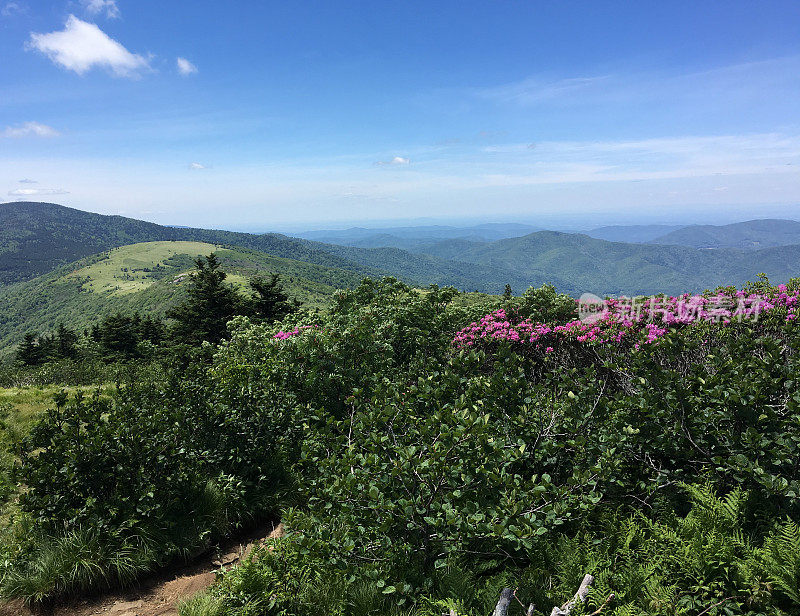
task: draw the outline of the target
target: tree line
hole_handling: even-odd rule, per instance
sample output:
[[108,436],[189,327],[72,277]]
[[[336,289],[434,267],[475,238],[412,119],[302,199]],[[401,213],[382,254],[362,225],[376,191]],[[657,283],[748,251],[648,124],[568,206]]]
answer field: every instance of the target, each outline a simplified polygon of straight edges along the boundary
[[140,357],[147,346],[158,347],[166,345],[198,345],[205,341],[216,344],[227,336],[227,322],[237,315],[246,315],[255,322],[273,323],[299,310],[302,304],[286,292],[278,274],[252,277],[249,281],[249,293],[244,293],[226,281],[227,276],[215,253],[195,259],[196,270],[190,274],[186,298],[166,313],[167,320],[136,312],[128,315],[120,313],[110,315],[81,333],[60,322],[54,331],[41,334],[31,331],[26,333],[16,352],[17,362],[25,366],[35,366],[54,361],[79,358],[83,354],[98,354],[106,361],[116,361]]

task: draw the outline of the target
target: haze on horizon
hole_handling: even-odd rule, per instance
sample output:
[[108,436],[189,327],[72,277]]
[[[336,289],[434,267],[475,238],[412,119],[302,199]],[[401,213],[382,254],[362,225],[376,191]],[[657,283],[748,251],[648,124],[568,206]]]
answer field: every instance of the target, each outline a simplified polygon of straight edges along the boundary
[[623,2],[517,3],[455,2],[349,3],[160,3],[149,0],[0,0],[0,201],[49,201],[96,212],[120,214],[166,224],[238,229],[329,227],[338,221],[453,220],[541,221],[575,227],[624,222],[727,222],[764,217],[800,218],[800,4],[792,1],[627,3]]

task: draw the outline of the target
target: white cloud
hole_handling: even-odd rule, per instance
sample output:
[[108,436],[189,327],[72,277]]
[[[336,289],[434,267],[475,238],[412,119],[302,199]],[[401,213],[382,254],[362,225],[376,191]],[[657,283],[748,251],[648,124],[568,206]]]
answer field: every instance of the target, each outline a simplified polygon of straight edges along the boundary
[[20,197],[30,197],[52,195],[62,195],[69,194],[68,191],[61,189],[35,188],[29,189],[15,189],[8,192],[9,196]]
[[32,136],[48,138],[58,136],[60,133],[51,127],[37,122],[26,122],[18,126],[7,126],[0,136],[8,138],[18,138]]
[[142,71],[150,68],[147,60],[140,55],[131,53],[122,45],[108,36],[97,26],[70,15],[66,22],[64,30],[47,33],[31,33],[29,45],[44,54],[55,63],[66,69],[82,74],[95,67],[102,67],[111,71],[114,75],[122,77],[136,77]]
[[26,178],[22,178],[24,179],[19,180],[19,183],[24,184],[36,184],[39,182],[37,181],[32,179]]
[[120,18],[120,12],[115,0],[81,0],[84,7],[87,12],[93,15],[97,15],[101,13],[105,13],[105,16],[110,19]]
[[0,9],[0,15],[5,17],[9,17],[18,14],[24,13],[26,8],[18,2],[10,1],[4,4],[2,9]]
[[182,57],[178,57],[176,61],[177,67],[180,74],[185,76],[199,72],[196,66],[188,60]]
[[203,170],[208,168],[207,166],[202,164],[198,162],[194,162],[190,163],[189,168],[192,170]]
[[398,156],[394,156],[391,160],[387,161],[378,161],[377,164],[380,165],[398,165],[396,166],[408,165],[411,163],[410,159]]

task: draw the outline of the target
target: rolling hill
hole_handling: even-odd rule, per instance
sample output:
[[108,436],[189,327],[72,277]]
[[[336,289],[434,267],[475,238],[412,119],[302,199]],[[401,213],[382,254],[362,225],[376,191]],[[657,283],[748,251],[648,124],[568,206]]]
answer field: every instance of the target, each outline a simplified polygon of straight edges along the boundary
[[442,258],[453,258],[499,271],[514,272],[531,280],[541,278],[552,281],[559,288],[574,295],[589,291],[599,295],[614,294],[641,294],[694,292],[722,285],[741,285],[764,271],[775,281],[800,276],[800,245],[784,246],[752,251],[735,249],[701,250],[677,246],[610,242],[579,234],[544,231],[517,238],[510,238],[491,243],[479,243],[454,240],[441,242],[425,247],[428,254]]
[[335,289],[356,285],[361,277],[351,272],[273,256],[247,249],[226,247],[201,242],[159,241],[128,245],[80,260],[28,281],[0,287],[0,355],[7,353],[28,330],[51,331],[60,321],[75,329],[82,329],[111,313],[138,311],[157,316],[182,299],[186,288],[186,274],[193,269],[193,258],[216,251],[231,283],[246,288],[248,278],[259,272],[275,272],[281,274],[285,287],[290,295],[298,297],[309,307],[325,307]]
[[[369,249],[328,244],[276,234],[257,235],[215,230],[167,227],[117,216],[105,216],[52,204],[27,202],[0,204],[0,224],[11,221],[0,241],[0,284],[30,279],[37,273],[46,272],[68,261],[127,244],[124,238],[136,236],[137,241],[187,241],[245,248],[296,261],[302,261],[353,274],[358,277],[394,275],[412,284],[425,285],[432,283],[456,286],[461,289],[500,292],[507,282],[518,289],[553,279],[490,267],[478,267],[474,264],[391,248]],[[26,224],[35,231],[32,235],[26,231]],[[83,244],[73,238],[85,238]],[[499,225],[507,232],[508,225]]]
[[773,247],[800,244],[800,222],[792,220],[762,219],[724,225],[695,225],[684,227],[654,238],[650,242],[656,244],[679,245],[702,249],[736,248],[752,250]]
[[613,225],[600,227],[586,232],[586,234],[593,238],[616,242],[639,243],[645,243],[684,227],[681,225],[655,225]]
[[54,268],[109,249],[134,243],[156,241],[194,241],[220,245],[232,245],[268,253],[275,256],[299,260],[362,274],[370,273],[358,264],[334,256],[310,243],[277,234],[256,235],[214,230],[168,227],[124,217],[101,215],[49,203],[27,202],[0,203],[0,285],[27,280],[50,271]]

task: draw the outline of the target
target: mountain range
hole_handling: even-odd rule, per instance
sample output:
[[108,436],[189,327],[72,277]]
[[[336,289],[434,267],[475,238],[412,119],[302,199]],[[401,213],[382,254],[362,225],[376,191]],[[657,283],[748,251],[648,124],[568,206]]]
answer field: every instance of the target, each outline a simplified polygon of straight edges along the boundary
[[[689,226],[677,228],[658,226],[612,227],[595,230],[596,235],[636,238],[636,242],[609,241],[585,234],[538,230],[531,232],[523,225],[485,225],[464,229],[452,227],[412,227],[378,230],[349,230],[336,237],[349,244],[336,244],[272,233],[256,234],[160,225],[119,216],[105,216],[47,203],[17,202],[0,204],[0,347],[7,345],[29,327],[46,328],[63,318],[76,325],[112,310],[143,310],[162,314],[181,293],[181,285],[173,282],[191,269],[193,256],[214,250],[221,254],[224,266],[241,285],[252,273],[278,271],[288,282],[289,290],[312,305],[323,305],[335,288],[354,286],[362,277],[392,275],[415,285],[452,285],[462,290],[500,293],[508,283],[515,293],[549,282],[565,293],[638,294],[693,292],[722,285],[740,285],[764,272],[777,282],[800,276],[800,222],[765,219],[721,226]],[[372,247],[385,235],[390,245]]]

